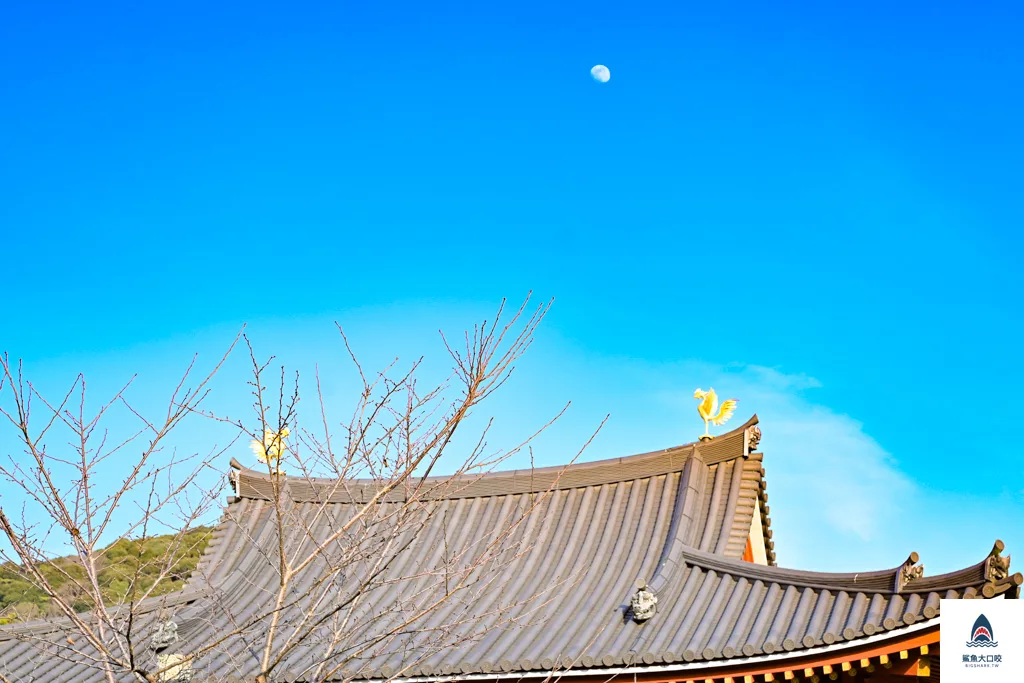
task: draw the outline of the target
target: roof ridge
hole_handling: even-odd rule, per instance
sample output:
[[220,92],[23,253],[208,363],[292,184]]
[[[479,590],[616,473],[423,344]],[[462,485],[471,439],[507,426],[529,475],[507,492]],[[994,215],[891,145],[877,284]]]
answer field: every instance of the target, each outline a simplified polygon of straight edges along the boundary
[[910,578],[897,584],[898,575],[917,558],[917,553],[912,553],[908,560],[892,568],[860,572],[823,572],[793,569],[757,564],[695,549],[691,546],[682,546],[679,550],[679,559],[687,565],[730,575],[736,578],[743,578],[824,590],[841,590],[865,593],[906,594],[975,588],[987,583],[1001,587],[1020,586],[1024,581],[1024,575],[1005,572],[1001,575],[990,571],[990,555],[980,562],[961,569],[929,577]]
[[[749,457],[745,431],[759,421],[755,415],[742,425],[707,442],[695,442],[650,452],[593,461],[528,469],[507,470],[469,474],[415,478],[418,497],[425,499],[454,499],[541,492],[630,481],[681,471],[696,448],[700,450],[702,461],[707,465]],[[299,502],[365,502],[384,484],[384,480],[363,478],[343,479],[285,475],[282,480],[289,485],[291,497]],[[243,498],[270,499],[270,474],[246,468],[232,458],[231,481],[238,482],[237,493]],[[407,500],[407,492],[399,486],[384,499],[388,501]],[[446,486],[454,481],[464,485]]]

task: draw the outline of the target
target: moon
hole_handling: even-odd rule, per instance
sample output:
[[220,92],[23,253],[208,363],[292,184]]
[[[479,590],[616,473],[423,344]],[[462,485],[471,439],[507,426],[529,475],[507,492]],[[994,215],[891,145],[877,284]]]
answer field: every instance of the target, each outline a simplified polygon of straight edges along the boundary
[[606,66],[598,64],[593,67],[590,72],[595,81],[606,83],[610,80],[610,71]]

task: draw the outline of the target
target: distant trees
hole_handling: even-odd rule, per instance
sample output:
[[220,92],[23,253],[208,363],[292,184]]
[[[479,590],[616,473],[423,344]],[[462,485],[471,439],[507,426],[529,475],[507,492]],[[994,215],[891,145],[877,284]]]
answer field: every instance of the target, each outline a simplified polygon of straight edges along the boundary
[[[25,595],[16,608],[17,617],[52,617],[53,632],[6,630],[15,638],[38,649],[42,658],[65,657],[86,664],[105,682],[189,680],[192,662],[237,657],[236,673],[261,683],[271,682],[296,650],[313,648],[321,655],[303,672],[304,680],[321,681],[351,676],[359,660],[422,628],[429,615],[446,615],[431,633],[429,648],[410,654],[412,664],[454,643],[482,617],[471,609],[472,595],[498,576],[503,566],[520,551],[515,532],[543,501],[543,493],[497,522],[486,545],[446,548],[431,565],[401,562],[405,553],[423,551],[416,535],[442,512],[436,502],[526,447],[559,416],[522,441],[501,449],[488,444],[490,421],[469,422],[470,416],[506,382],[551,304],[528,310],[529,299],[506,319],[503,305],[493,321],[473,327],[457,343],[441,336],[451,362],[451,374],[441,383],[422,383],[419,359],[400,371],[394,363],[379,373],[366,373],[342,332],[341,336],[361,384],[349,417],[337,425],[316,378],[309,414],[300,413],[300,379],[270,369],[241,335],[215,366],[192,384],[194,360],[158,417],[141,414],[128,399],[126,386],[93,412],[87,412],[83,377],[57,401],[44,398],[5,355],[0,362],[0,407],[20,447],[0,462],[4,489],[19,492],[17,509],[9,492],[0,501],[0,591]],[[190,416],[217,420],[250,441],[269,482],[266,532],[248,539],[252,553],[273,569],[275,585],[252,587],[261,594],[255,609],[240,610],[208,576],[194,576],[189,585],[208,588],[211,622],[231,625],[182,655],[155,656],[152,641],[167,600],[194,568],[209,533],[200,523],[224,500],[222,487],[203,486],[205,471],[223,466],[226,448],[182,455],[166,447],[170,435]],[[210,381],[242,338],[249,351],[253,413],[249,420],[232,420],[205,409]],[[328,525],[321,522],[337,513],[331,502],[355,477],[363,480],[367,498]],[[356,612],[388,587],[409,585],[405,600],[367,616]],[[317,499],[297,505],[282,470],[290,477],[321,482]],[[114,409],[133,417],[138,429],[114,439],[105,428]],[[501,606],[495,603],[488,613],[488,628],[502,628]],[[453,479],[428,479],[448,453],[444,462]],[[54,547],[70,547],[72,556],[53,560]],[[236,519],[242,534],[251,520]]]
[[[176,538],[172,533],[143,539],[120,538],[98,554],[98,583],[106,604],[121,604],[128,600],[132,591],[135,574],[139,572],[139,589],[150,590],[155,597],[179,590],[196,567],[212,531],[209,527],[200,526],[192,529],[184,537],[183,552],[176,554],[176,563],[166,577],[160,576],[158,559],[167,556]],[[0,625],[60,615],[62,610],[39,585],[28,576],[19,564],[10,561],[0,566]],[[87,578],[85,568],[76,556],[66,556],[40,564],[39,569],[51,587],[78,612],[88,612],[95,606],[91,594],[82,590],[81,585]]]

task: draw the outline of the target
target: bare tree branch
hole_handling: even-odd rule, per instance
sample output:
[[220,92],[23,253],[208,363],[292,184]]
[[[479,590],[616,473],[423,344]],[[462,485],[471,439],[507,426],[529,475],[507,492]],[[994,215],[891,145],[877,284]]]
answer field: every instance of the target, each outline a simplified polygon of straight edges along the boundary
[[[195,357],[172,393],[166,412],[158,421],[147,417],[128,400],[129,381],[93,414],[86,414],[85,380],[80,376],[58,403],[48,403],[3,356],[0,385],[12,407],[6,414],[25,452],[0,465],[0,476],[18,486],[34,512],[30,522],[15,522],[0,508],[0,528],[12,551],[0,557],[47,596],[59,616],[35,630],[30,625],[10,633],[60,662],[74,660],[101,673],[105,680],[155,682],[213,660],[254,681],[268,683],[286,668],[317,682],[353,676],[377,658],[403,654],[397,675],[452,647],[537,619],[561,588],[579,578],[570,572],[522,597],[511,569],[532,551],[531,532],[561,478],[490,515],[486,534],[469,535],[450,526],[448,502],[514,455],[530,448],[535,439],[563,415],[568,405],[526,437],[504,450],[490,445],[493,420],[473,417],[479,406],[507,383],[551,304],[530,308],[529,299],[506,317],[504,300],[493,319],[472,327],[457,346],[441,335],[452,371],[441,383],[422,385],[423,357],[399,372],[397,359],[377,374],[366,373],[341,325],[337,329],[359,383],[350,417],[338,424],[324,395],[319,365],[315,372],[316,414],[307,426],[300,411],[301,383],[281,366],[269,382],[273,357],[261,360],[248,336],[239,334],[249,351],[253,420],[231,420],[203,407],[212,380],[228,354],[193,388],[187,387]],[[217,501],[218,487],[204,487],[202,477],[226,449],[184,456],[164,451],[170,433],[192,414],[237,428],[263,464],[259,471],[233,471],[230,478],[244,498],[228,506],[217,534],[228,534],[245,548],[243,556],[214,561],[209,550],[181,593],[162,595],[180,559],[194,553],[198,542],[189,534]],[[116,523],[126,528],[116,538],[137,543],[138,553],[126,555],[116,596],[100,574],[107,562],[102,542]],[[196,637],[182,650],[149,641],[158,627],[177,613]],[[127,436],[115,438],[104,427],[109,410],[122,406],[141,426]],[[166,527],[175,531],[163,552],[151,557],[143,549],[144,541]],[[47,450],[48,436],[59,426],[73,434],[70,452]],[[48,550],[57,538],[75,550],[75,563],[54,563]],[[47,410],[43,425],[34,432],[30,419],[33,398]],[[124,454],[140,439],[145,442],[140,454],[126,462]],[[102,489],[115,471],[120,475],[110,491]],[[450,476],[434,476],[443,467]]]

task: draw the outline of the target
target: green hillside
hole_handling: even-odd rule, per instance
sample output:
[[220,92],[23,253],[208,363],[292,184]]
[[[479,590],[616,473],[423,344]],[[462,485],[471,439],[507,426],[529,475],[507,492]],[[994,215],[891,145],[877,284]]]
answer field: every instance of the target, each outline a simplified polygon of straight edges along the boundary
[[[172,546],[174,535],[155,536],[142,540],[121,539],[103,550],[100,559],[99,584],[106,604],[116,604],[132,597],[129,593],[133,577],[139,576],[134,595],[141,593],[153,586],[172,551],[177,560],[173,565],[171,573],[156,586],[152,595],[161,595],[179,590],[197,565],[213,529],[206,527],[197,527],[186,535],[176,551]],[[26,579],[24,570],[20,566],[8,563],[0,566],[0,624],[61,614],[56,605],[51,604],[51,598]],[[70,600],[78,612],[92,608],[92,599],[75,582],[85,582],[85,571],[77,557],[56,558],[41,570],[61,596]]]

